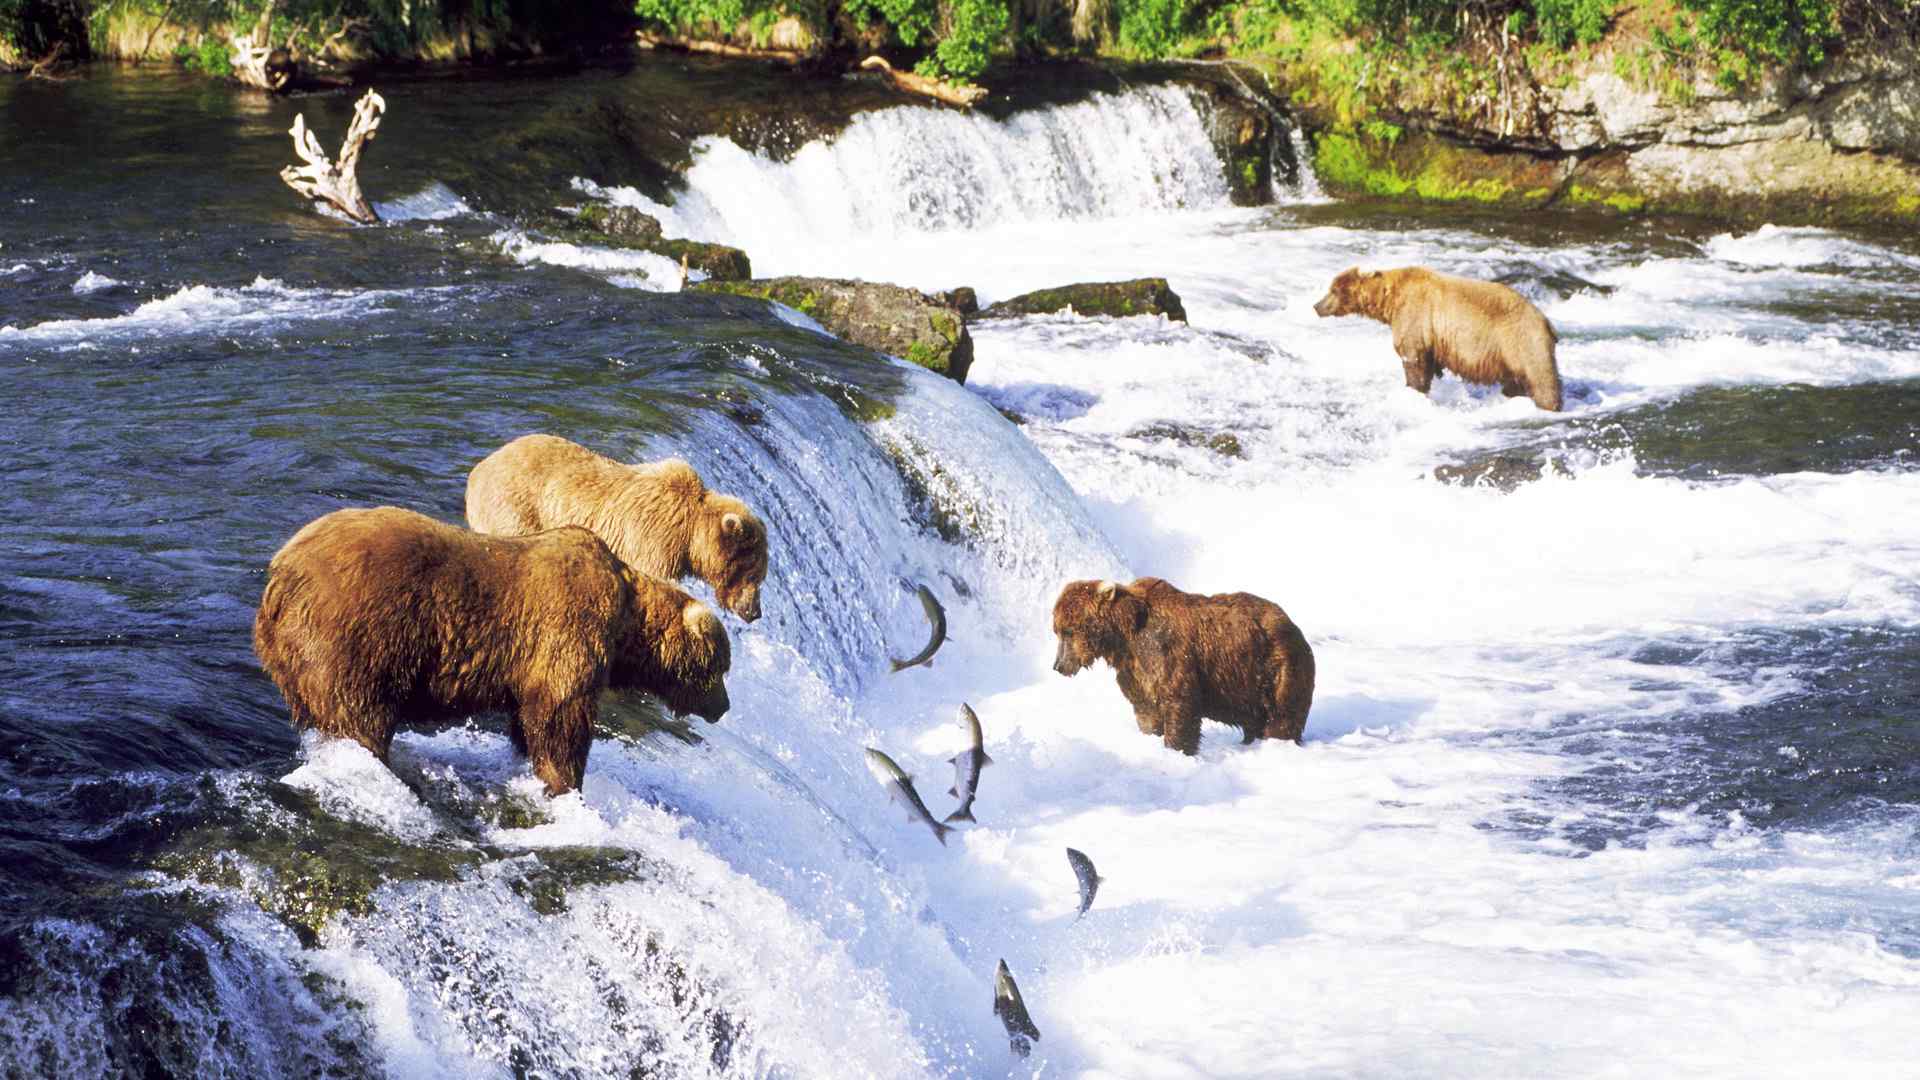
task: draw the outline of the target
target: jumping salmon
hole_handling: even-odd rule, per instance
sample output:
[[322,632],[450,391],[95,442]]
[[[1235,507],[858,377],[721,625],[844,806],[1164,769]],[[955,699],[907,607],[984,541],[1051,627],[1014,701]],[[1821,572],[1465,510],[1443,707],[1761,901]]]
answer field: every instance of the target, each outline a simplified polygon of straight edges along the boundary
[[1090,858],[1079,850],[1068,847],[1066,851],[1067,858],[1077,880],[1079,891],[1079,906],[1076,920],[1081,917],[1088,911],[1103,880],[1098,874]]
[[963,727],[969,731],[971,746],[949,760],[956,770],[956,780],[948,795],[961,800],[961,806],[944,819],[947,823],[957,820],[975,822],[971,809],[977,795],[977,787],[982,769],[993,762],[983,749],[983,734],[978,717],[968,705],[963,703],[960,708],[960,717]]
[[1002,1021],[1008,1033],[1012,1050],[1022,1058],[1028,1056],[1033,1042],[1042,1037],[1029,1015],[1017,986],[1003,958],[997,963],[994,1012]]
[[890,659],[892,669],[895,673],[914,666],[930,665],[931,659],[946,639],[946,618],[944,610],[932,592],[922,583],[915,587],[931,630],[930,639],[924,648],[909,660]]
[[912,784],[912,777],[901,769],[888,755],[874,748],[866,748],[866,765],[876,780],[887,788],[892,798],[906,809],[911,819],[922,822],[930,827],[941,844],[945,846],[945,835],[954,830],[933,818]]

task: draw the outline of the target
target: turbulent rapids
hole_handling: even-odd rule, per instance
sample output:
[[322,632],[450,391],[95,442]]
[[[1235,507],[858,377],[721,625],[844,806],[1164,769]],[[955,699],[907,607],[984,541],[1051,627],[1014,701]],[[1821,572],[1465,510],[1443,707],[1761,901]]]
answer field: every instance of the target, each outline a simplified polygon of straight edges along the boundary
[[[913,106],[870,111],[782,156],[703,136],[671,201],[614,155],[558,154],[549,203],[620,202],[658,216],[669,236],[743,246],[760,274],[809,273],[978,292],[982,304],[1066,282],[1167,277],[1189,320],[1038,315],[976,323],[967,385],[835,341],[802,312],[746,298],[679,293],[668,259],[556,238],[462,184],[476,153],[461,132],[531,120],[526,100],[633,94],[618,77],[384,87],[383,172],[362,175],[388,225],[356,230],[304,215],[272,181],[292,107],[209,105],[185,82],[130,74],[0,90],[40,160],[0,163],[0,437],[9,449],[0,604],[0,1076],[1069,1076],[1902,1075],[1920,1051],[1920,872],[1920,248],[1823,230],[1399,216],[1323,202],[1305,178],[1273,207],[1234,208],[1198,93],[1154,84],[992,118]],[[634,463],[677,455],[767,523],[770,568],[755,623],[729,616],[732,710],[687,730],[645,703],[607,701],[581,791],[549,801],[494,719],[399,735],[389,770],[353,743],[296,738],[247,641],[268,558],[303,523],[339,507],[393,504],[459,522],[468,470],[507,440],[541,430]],[[1142,735],[1106,667],[1060,678],[1048,614],[1063,582],[1141,576],[1277,600],[1310,641],[1318,677],[1302,745],[1206,723],[1195,759]],[[1335,273],[1413,264],[1513,285],[1559,330],[1564,414],[1443,377],[1427,398],[1406,390],[1384,326],[1312,313]],[[976,711],[986,755],[970,823],[936,843],[868,774],[866,747],[899,765],[939,822],[951,759],[972,750],[959,705]],[[236,163],[186,176],[164,214],[137,187],[135,162],[188,160],[217,146]],[[995,1008],[1002,960],[1041,1039],[1020,1059]],[[932,666],[888,672],[928,636],[924,584],[952,632]],[[352,103],[311,98],[309,120],[339,130]]]

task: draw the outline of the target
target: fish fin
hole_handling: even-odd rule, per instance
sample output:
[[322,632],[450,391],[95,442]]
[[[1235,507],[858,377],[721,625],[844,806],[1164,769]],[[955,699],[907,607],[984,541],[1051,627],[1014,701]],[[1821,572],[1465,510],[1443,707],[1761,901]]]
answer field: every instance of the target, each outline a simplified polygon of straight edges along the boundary
[[981,766],[983,767],[993,764],[994,760],[983,750],[981,753]]
[[976,819],[972,813],[970,808],[958,809],[946,817],[943,821],[952,822],[957,820],[972,823],[977,823]]
[[933,826],[936,837],[944,848],[946,845],[946,834],[956,830],[950,827],[934,821]]
[[960,797],[957,790],[957,785],[950,788],[948,792],[949,797],[956,798],[956,799]]

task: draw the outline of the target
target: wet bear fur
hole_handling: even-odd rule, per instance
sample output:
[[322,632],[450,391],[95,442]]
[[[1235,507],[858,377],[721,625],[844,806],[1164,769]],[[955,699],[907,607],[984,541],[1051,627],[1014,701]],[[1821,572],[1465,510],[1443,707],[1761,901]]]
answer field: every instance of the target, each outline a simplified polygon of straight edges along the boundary
[[489,535],[518,536],[574,524],[597,534],[622,561],[642,572],[673,581],[692,575],[709,583],[721,605],[751,622],[760,616],[760,589],[768,570],[767,532],[761,520],[739,499],[708,491],[696,471],[684,460],[672,459],[637,466],[622,464],[555,435],[534,434],[515,439],[480,462],[469,475],[465,512],[470,528]]
[[730,642],[713,611],[674,586],[624,566],[592,532],[569,527],[522,538],[487,538],[398,507],[339,510],[307,524],[273,557],[254,628],[254,648],[263,668],[284,695],[294,727],[357,741],[386,762],[396,728],[403,724],[452,722],[482,711],[505,711],[511,741],[553,796],[580,788],[586,766],[599,695],[604,689],[650,692],[674,712],[718,720],[730,704],[723,679],[730,665]]
[[1406,385],[1425,394],[1439,372],[1451,372],[1471,384],[1500,385],[1507,396],[1528,396],[1542,410],[1559,411],[1562,407],[1562,391],[1555,353],[1557,337],[1549,321],[1531,302],[1506,285],[1441,274],[1421,267],[1372,272],[1351,268],[1339,274],[1313,310],[1321,317],[1361,315],[1391,326],[1394,349],[1402,359]]
[[1314,655],[1303,634],[1278,605],[1248,593],[1202,595],[1183,592],[1160,578],[1144,577],[1124,586],[1116,582],[1076,581],[1065,585],[1054,606],[1053,625],[1059,644],[1054,670],[1069,677],[1102,659],[1114,669],[1121,692],[1133,706],[1141,732],[1161,736],[1166,747],[1196,754],[1203,717],[1241,728],[1244,743],[1259,738],[1300,740],[1312,701],[1315,672]]

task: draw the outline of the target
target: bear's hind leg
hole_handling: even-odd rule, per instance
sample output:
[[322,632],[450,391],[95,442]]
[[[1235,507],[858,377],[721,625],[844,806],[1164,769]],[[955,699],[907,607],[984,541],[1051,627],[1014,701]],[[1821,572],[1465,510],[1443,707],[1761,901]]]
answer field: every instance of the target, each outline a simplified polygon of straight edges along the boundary
[[1169,711],[1164,724],[1163,742],[1166,747],[1191,756],[1196,755],[1200,739],[1201,719],[1197,712],[1182,708]]
[[1163,733],[1164,721],[1155,713],[1147,709],[1135,708],[1136,721],[1140,731],[1144,734],[1159,736]]

